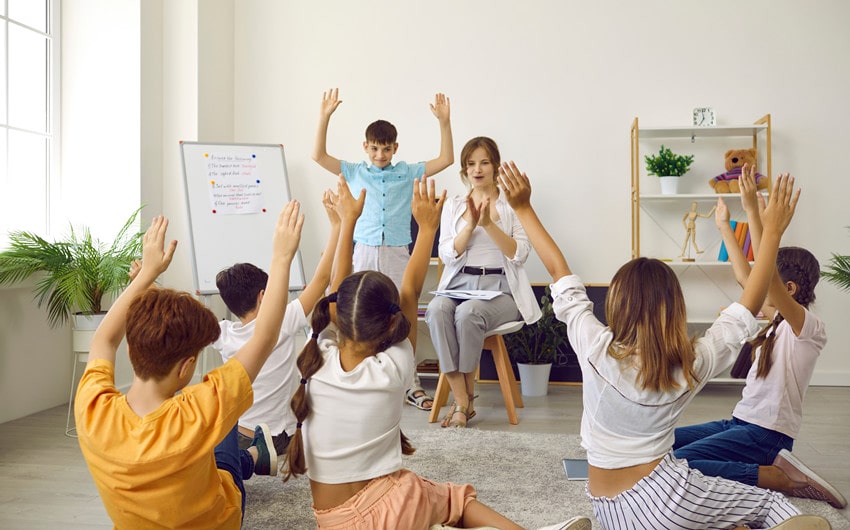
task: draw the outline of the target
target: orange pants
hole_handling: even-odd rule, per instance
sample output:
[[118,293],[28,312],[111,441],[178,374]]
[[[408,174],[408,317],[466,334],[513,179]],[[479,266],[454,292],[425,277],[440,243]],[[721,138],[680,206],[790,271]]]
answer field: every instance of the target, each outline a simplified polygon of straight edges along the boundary
[[418,529],[427,530],[431,524],[457,524],[461,519],[466,505],[477,497],[473,486],[448,483],[435,483],[419,476],[409,470],[404,469],[373,479],[367,486],[343,504],[327,510],[314,510],[319,530],[341,529],[372,530],[377,528]]

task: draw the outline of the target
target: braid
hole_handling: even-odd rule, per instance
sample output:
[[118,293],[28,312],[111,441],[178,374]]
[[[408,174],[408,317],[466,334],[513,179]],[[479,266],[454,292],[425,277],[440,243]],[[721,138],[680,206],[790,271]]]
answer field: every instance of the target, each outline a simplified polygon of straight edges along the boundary
[[761,348],[761,353],[759,357],[756,377],[763,378],[767,376],[772,366],[772,353],[776,337],[776,329],[785,318],[777,311],[773,321],[769,324],[751,341],[753,361],[755,360],[755,353],[760,346]]
[[402,454],[408,456],[413,455],[416,449],[413,446],[409,439],[405,436],[403,432],[400,431],[400,443],[401,441]]
[[327,327],[331,321],[329,307],[330,302],[327,296],[317,303],[312,313],[311,325],[313,330],[313,334],[299,355],[296,363],[301,375],[301,383],[291,399],[291,408],[295,415],[297,423],[295,432],[289,443],[285,456],[286,470],[283,477],[284,481],[305,473],[307,469],[304,455],[303,438],[301,427],[304,420],[309,414],[310,410],[306,392],[306,382],[323,366],[323,359],[317,341],[317,333]]

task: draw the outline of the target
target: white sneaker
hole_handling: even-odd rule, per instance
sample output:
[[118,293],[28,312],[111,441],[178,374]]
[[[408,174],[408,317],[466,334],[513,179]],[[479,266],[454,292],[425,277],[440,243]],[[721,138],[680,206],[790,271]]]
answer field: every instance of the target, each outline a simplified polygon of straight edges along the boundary
[[589,518],[581,516],[577,516],[557,524],[539,528],[538,530],[591,530],[592,524]]
[[770,529],[781,530],[829,530],[832,528],[829,522],[823,517],[812,515],[798,515],[792,517],[773,527]]

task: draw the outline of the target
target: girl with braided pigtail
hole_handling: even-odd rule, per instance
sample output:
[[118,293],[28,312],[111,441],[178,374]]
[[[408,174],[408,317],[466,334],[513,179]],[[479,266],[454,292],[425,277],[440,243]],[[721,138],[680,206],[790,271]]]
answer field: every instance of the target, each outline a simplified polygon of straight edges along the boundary
[[[732,418],[675,429],[674,454],[707,475],[727,478],[794,496],[823,500],[838,508],[846,507],[846,500],[840,492],[804,465],[791,451],[802,422],[802,403],[818,357],[826,342],[825,326],[822,320],[808,309],[815,298],[814,290],[820,275],[819,262],[808,250],[797,247],[780,247],[776,259],[776,269],[762,312],[772,320],[750,343],[752,356],[741,399],[734,408]],[[762,232],[760,211],[764,209],[764,198],[756,192],[753,169],[745,166],[740,181],[742,204],[747,215],[754,249],[757,254]],[[750,267],[734,239],[729,223],[729,210],[719,197],[716,213],[716,223],[722,234],[739,284],[745,285],[750,274]]]
[[296,361],[302,381],[290,404],[297,419],[297,428],[286,454],[285,478],[308,474],[318,528],[350,528],[365,529],[396,528],[428,530],[432,525],[455,524],[464,527],[490,525],[509,530],[522,528],[476,500],[473,486],[433,482],[402,468],[402,454],[412,454],[413,448],[399,429],[406,389],[410,387],[415,367],[414,355],[418,301],[427,269],[445,195],[436,196],[433,181],[416,181],[411,211],[420,228],[399,292],[388,276],[376,271],[361,271],[350,276],[353,227],[362,209],[365,191],[355,200],[343,179],[339,179],[337,211],[341,220],[341,234],[336,254],[336,268],[330,294],[315,305],[312,318],[313,334]]

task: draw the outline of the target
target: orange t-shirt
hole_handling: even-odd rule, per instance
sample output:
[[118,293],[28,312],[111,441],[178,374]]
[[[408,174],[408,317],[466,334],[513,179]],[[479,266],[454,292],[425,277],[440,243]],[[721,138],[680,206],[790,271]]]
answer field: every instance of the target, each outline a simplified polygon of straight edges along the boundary
[[184,388],[181,393],[167,400],[156,410],[141,418],[135,414],[123,394],[114,387],[114,364],[105,360],[96,360],[88,366],[79,384],[75,405],[75,415],[80,446],[104,505],[116,528],[128,529],[171,528],[189,529],[240,528],[242,514],[241,493],[229,472],[217,469],[213,449],[236,424],[239,417],[254,402],[251,381],[240,362],[232,360],[208,373],[201,383]]

